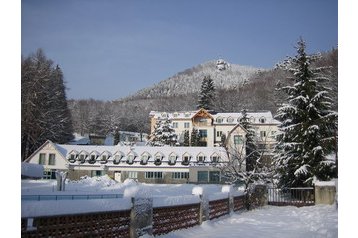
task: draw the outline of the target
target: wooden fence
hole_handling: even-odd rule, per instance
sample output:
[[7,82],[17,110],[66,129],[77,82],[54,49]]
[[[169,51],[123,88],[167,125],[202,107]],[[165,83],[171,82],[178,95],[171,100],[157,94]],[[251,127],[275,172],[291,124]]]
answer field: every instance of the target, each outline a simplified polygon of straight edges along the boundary
[[[139,233],[133,232],[133,226],[135,226],[135,231],[138,227],[133,223],[133,207],[132,210],[120,211],[112,211],[93,213],[66,215],[46,216],[42,217],[26,218],[21,218],[21,237],[100,237],[137,237]],[[203,201],[194,204],[165,207],[153,207],[152,220],[152,234],[157,235],[165,234],[175,230],[186,228],[201,224],[203,220]],[[209,201],[208,212],[210,220],[229,214],[232,211],[237,211],[244,208],[244,196],[235,196],[222,199]]]
[[179,206],[169,207],[165,207],[153,208],[153,235],[159,235],[168,233],[175,230],[191,227],[199,224],[200,218],[200,203],[196,204],[184,205]]
[[[21,218],[21,237],[71,237],[129,237],[130,225],[130,210],[125,211],[110,211],[97,213],[93,213],[70,215],[48,216],[44,217],[26,218]],[[32,223],[29,229],[28,224],[29,222]]]

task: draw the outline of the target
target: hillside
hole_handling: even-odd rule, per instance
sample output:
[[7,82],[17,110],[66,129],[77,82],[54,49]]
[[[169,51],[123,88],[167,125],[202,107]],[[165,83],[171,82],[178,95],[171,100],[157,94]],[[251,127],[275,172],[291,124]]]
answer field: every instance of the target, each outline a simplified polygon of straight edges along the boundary
[[256,73],[263,69],[256,68],[249,66],[244,66],[228,63],[223,60],[212,60],[185,70],[174,75],[156,84],[151,87],[140,90],[137,93],[125,99],[168,97],[190,94],[199,92],[202,80],[205,76],[209,76],[212,78],[217,89],[231,89],[241,85]]
[[[73,126],[76,132],[81,133],[89,133],[106,134],[113,131],[116,126],[119,130],[149,133],[150,128],[149,115],[149,111],[176,111],[195,110],[198,100],[198,94],[201,84],[202,78],[209,74],[214,80],[216,88],[216,94],[215,109],[219,112],[237,112],[245,108],[249,110],[269,110],[274,114],[278,108],[287,97],[275,89],[280,83],[285,85],[293,83],[288,80],[289,74],[279,69],[261,70],[256,68],[236,65],[217,64],[217,61],[210,61],[186,70],[175,75],[157,84],[152,87],[141,90],[133,96],[109,102],[90,99],[86,100],[69,100],[68,103],[72,116]],[[327,86],[333,89],[332,95],[333,99],[333,109],[338,111],[338,49],[334,49],[330,51],[322,53],[323,58],[315,66],[330,66],[332,69],[327,72],[327,76],[331,79]]]

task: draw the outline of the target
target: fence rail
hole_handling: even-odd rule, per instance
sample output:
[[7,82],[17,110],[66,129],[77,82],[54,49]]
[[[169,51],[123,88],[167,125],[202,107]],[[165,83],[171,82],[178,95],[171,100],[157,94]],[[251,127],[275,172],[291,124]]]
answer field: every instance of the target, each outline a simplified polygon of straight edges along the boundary
[[81,200],[100,199],[108,199],[123,198],[123,194],[90,194],[86,195],[23,195],[21,196],[21,200],[26,201],[36,201],[55,200]]
[[200,214],[200,203],[194,204],[169,207],[153,208],[153,235],[159,235],[168,233],[175,230],[191,227],[199,224]]
[[304,206],[308,206],[315,205],[315,193],[314,188],[268,188],[268,204],[270,205],[281,206],[286,206],[290,205],[299,207]]
[[130,221],[130,210],[125,211],[118,211],[94,213],[70,215],[52,216],[47,217],[25,218],[21,218],[21,237],[27,237],[31,238],[36,237],[129,237]]
[[[25,217],[21,218],[21,231],[22,237],[116,237],[137,237],[139,229],[146,228],[138,224],[137,218],[137,213],[141,213],[147,205],[137,202],[133,199],[133,206],[130,210],[120,211],[110,211],[93,213],[79,214],[73,214],[38,217]],[[210,201],[206,209],[204,208],[203,201],[194,204],[178,205],[163,207],[154,207],[148,218],[151,224],[146,224],[147,228],[151,229],[147,231],[155,236],[168,233],[175,230],[186,228],[201,224],[204,219],[213,219],[228,214],[232,211],[237,211],[244,208],[244,202],[245,196],[228,196],[227,198]],[[208,217],[204,216],[205,211],[207,211]]]

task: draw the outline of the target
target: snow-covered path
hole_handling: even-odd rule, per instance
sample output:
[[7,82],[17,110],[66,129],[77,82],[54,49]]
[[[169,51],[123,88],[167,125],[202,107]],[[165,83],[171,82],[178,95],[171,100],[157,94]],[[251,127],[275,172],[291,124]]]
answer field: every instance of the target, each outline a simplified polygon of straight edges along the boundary
[[221,238],[237,237],[252,238],[262,237],[269,238],[302,238],[321,238],[329,238],[338,237],[338,212],[334,206],[322,205],[298,208],[290,206],[288,207],[282,207],[266,206],[260,209],[248,212],[244,212],[240,214],[235,214],[216,220],[204,222],[201,226],[197,226],[192,228],[180,230],[161,236],[167,238],[177,238],[181,237],[186,238],[190,237],[201,238]]

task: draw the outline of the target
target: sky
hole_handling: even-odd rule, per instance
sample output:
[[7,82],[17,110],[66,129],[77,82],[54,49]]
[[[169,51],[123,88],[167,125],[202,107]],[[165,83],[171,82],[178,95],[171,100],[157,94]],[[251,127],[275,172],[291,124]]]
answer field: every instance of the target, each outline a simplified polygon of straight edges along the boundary
[[301,36],[307,42],[307,52],[327,51],[338,46],[338,0],[254,0],[250,1],[238,0],[174,0],[170,1],[162,0],[151,1],[147,0],[96,0],[59,1],[21,0],[21,54],[25,57],[35,52],[38,48],[42,48],[47,56],[62,68],[66,83],[68,99],[83,99],[114,100],[128,96],[143,88],[151,86],[179,72],[210,60],[222,58],[233,64],[247,65],[264,68],[271,68],[286,57],[294,55],[296,42]]

